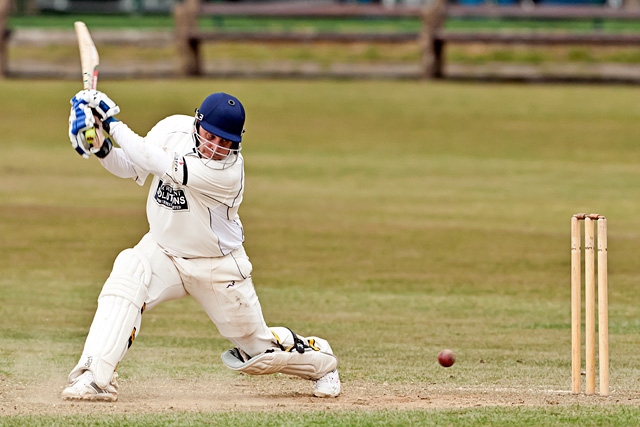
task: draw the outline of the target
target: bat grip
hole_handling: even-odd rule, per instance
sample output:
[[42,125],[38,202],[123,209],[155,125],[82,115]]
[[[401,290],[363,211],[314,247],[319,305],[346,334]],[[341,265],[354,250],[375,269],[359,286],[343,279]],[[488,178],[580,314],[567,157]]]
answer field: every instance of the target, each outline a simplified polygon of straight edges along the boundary
[[[96,141],[96,130],[97,126],[93,127],[95,128],[88,129],[84,132],[85,138],[87,142],[90,147],[93,147]],[[97,111],[95,110],[97,109],[92,109],[92,112],[94,116],[97,120],[99,120],[99,116]]]

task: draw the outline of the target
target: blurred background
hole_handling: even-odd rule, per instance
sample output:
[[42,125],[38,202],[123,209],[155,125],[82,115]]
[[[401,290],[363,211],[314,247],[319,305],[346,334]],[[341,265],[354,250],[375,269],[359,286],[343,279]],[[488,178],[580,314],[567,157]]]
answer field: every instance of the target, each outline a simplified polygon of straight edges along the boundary
[[100,76],[113,78],[200,76],[231,78],[342,78],[515,80],[520,81],[577,80],[592,82],[640,83],[640,0],[266,0],[262,1],[236,0],[0,0],[0,76],[20,78],[78,78],[79,60],[73,25],[75,19],[87,22],[101,55]]
[[273,1],[141,0],[0,0],[0,76],[20,78],[78,78],[79,60],[72,21],[82,20],[87,23],[101,54],[100,76],[112,78],[197,76],[232,78],[350,78],[423,79],[433,78],[536,81],[561,80],[638,83],[640,74],[640,0],[287,0]]
[[[82,13],[90,12],[111,13],[169,13],[172,9],[175,0],[15,0],[18,10],[22,13],[55,12]],[[329,3],[333,2],[340,3],[379,4],[390,7],[401,5],[412,6],[418,6],[428,4],[431,0],[305,0],[310,3]],[[606,5],[617,8],[626,7],[638,2],[626,0],[533,0],[540,4],[574,5],[578,4],[599,5]],[[453,3],[475,5],[485,3],[508,4],[520,4],[523,0],[449,0]],[[201,0],[206,3],[238,3],[255,2],[255,0]],[[263,0],[259,3],[276,2],[282,3],[291,2],[297,2],[301,0]]]

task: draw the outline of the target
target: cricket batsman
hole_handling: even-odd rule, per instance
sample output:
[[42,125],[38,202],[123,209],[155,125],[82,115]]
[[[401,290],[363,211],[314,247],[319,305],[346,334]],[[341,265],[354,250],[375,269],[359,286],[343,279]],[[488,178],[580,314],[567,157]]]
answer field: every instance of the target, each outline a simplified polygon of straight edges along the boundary
[[[259,300],[251,280],[252,265],[243,247],[244,234],[238,211],[243,199],[244,181],[244,162],[241,150],[246,110],[236,97],[219,92],[206,96],[194,116],[172,115],[158,122],[143,138],[115,117],[121,110],[105,93],[90,89],[78,92],[71,100],[69,135],[73,148],[84,157],[95,156],[103,167],[115,176],[131,179],[142,186],[148,177],[152,180],[146,206],[149,230],[133,248],[124,249],[115,259],[112,270],[99,295],[97,308],[78,363],[69,374],[69,384],[62,393],[63,400],[116,401],[118,388],[116,368],[139,333],[143,314],[163,302],[191,296],[199,303],[220,332],[235,347],[222,354],[222,362],[231,369],[253,375],[280,373],[298,376],[312,381],[313,394],[318,397],[337,397],[341,392],[336,358],[328,342],[319,337],[301,337],[285,327],[268,327],[264,320]],[[96,143],[88,144],[84,132],[97,127]]]

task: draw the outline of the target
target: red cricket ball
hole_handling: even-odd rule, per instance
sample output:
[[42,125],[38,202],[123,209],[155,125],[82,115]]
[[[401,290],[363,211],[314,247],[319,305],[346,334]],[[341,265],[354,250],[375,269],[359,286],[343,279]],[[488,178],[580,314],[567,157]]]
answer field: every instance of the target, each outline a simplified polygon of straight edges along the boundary
[[452,350],[446,349],[439,352],[438,357],[438,361],[440,365],[444,367],[448,367],[452,366],[455,362],[455,355]]

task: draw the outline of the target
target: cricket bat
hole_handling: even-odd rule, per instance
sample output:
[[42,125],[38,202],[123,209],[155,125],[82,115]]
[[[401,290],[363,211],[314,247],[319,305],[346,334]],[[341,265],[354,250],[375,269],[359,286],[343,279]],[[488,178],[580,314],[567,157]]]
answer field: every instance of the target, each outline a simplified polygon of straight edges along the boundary
[[[84,89],[96,89],[97,85],[98,75],[99,55],[88,29],[85,23],[77,20],[74,24],[75,31],[78,42],[81,61],[82,77],[83,85]],[[96,141],[96,128],[91,129],[87,129],[84,133],[87,143],[92,147]]]

